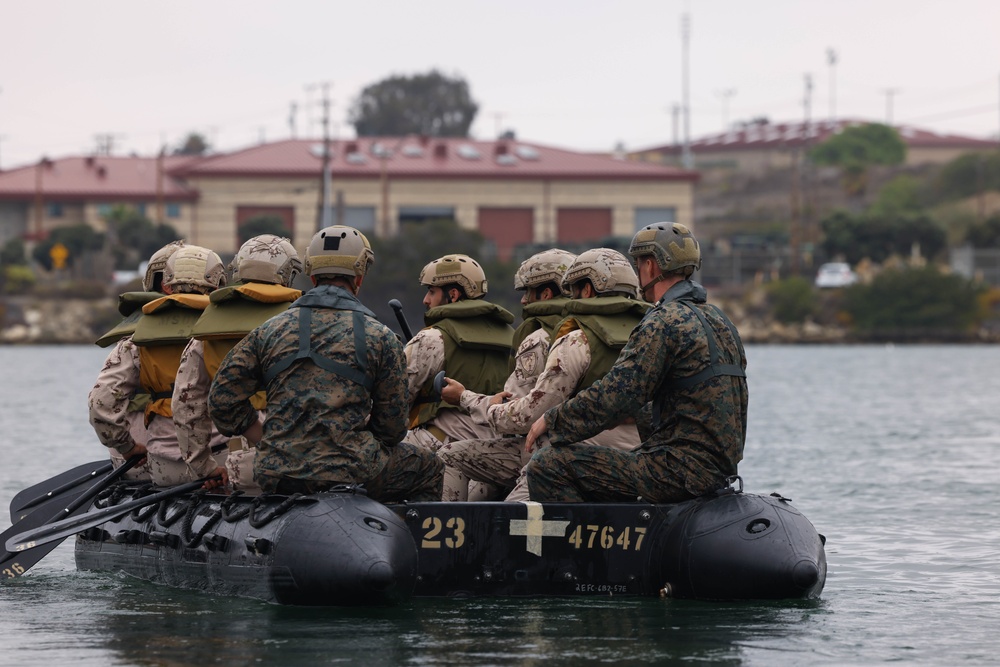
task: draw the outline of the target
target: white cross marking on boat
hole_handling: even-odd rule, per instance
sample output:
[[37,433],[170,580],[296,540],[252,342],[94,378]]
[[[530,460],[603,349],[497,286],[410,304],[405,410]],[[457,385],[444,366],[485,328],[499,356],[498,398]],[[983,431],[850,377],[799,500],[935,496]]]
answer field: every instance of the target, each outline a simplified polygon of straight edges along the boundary
[[526,550],[540,557],[542,553],[542,536],[564,536],[571,521],[543,521],[544,509],[540,503],[532,501],[523,501],[527,508],[527,520],[510,519],[509,536],[526,536]]

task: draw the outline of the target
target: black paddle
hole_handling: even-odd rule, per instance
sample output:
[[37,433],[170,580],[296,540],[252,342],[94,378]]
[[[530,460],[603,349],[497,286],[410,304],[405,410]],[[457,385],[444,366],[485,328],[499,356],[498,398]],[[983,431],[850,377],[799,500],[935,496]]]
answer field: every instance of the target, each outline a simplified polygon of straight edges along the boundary
[[[0,534],[0,538],[6,543],[26,531],[30,532],[51,523],[63,521],[74,516],[85,509],[92,499],[117,480],[144,457],[137,455],[131,457],[121,466],[108,474],[79,495],[67,505],[60,504],[60,508],[49,511],[50,506],[39,507],[25,516],[18,522]],[[0,580],[20,576],[58,546],[59,541],[54,541],[38,549],[24,553],[16,553],[10,550],[5,550],[0,558]]]
[[[51,551],[50,544],[57,544],[68,537],[124,515],[136,509],[157,503],[201,488],[208,477],[172,488],[124,503],[88,512],[78,516],[73,516],[15,534],[6,540],[5,547],[12,555],[12,561],[21,558],[32,558],[35,552],[42,550]],[[30,519],[31,515],[21,523],[23,524]],[[1,561],[0,567],[6,567]]]
[[401,302],[396,299],[392,299],[387,303],[393,310],[400,326],[405,339],[403,343],[408,343],[413,337],[412,333],[405,316]]
[[69,496],[71,492],[78,491],[82,494],[86,489],[79,488],[91,482],[112,469],[112,463],[108,458],[81,465],[22,490],[13,497],[10,504],[11,523],[16,523],[34,509]]

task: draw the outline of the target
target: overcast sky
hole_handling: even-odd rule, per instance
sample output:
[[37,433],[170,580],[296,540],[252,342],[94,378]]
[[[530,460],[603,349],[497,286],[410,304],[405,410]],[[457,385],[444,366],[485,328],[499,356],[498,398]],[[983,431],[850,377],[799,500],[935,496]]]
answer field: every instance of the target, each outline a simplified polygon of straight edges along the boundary
[[[204,134],[217,149],[227,150],[291,136],[290,107],[297,103],[297,136],[321,136],[319,90],[308,85],[330,82],[335,133],[341,137],[354,136],[346,113],[362,87],[392,74],[411,74],[436,69],[466,78],[481,109],[471,132],[475,138],[492,139],[499,129],[513,129],[521,140],[581,150],[611,150],[619,141],[632,150],[673,141],[672,107],[682,101],[682,15],[690,16],[691,137],[721,131],[725,123],[766,115],[773,123],[804,118],[805,74],[812,74],[812,118],[851,117],[885,121],[890,101],[894,122],[983,138],[998,136],[1000,124],[1000,0],[605,0],[412,0],[406,1],[262,0],[7,0],[0,11],[0,169],[95,150],[98,135],[113,135],[114,154],[153,154],[164,144],[173,149],[192,130]],[[830,48],[836,51],[836,66],[828,65]]]

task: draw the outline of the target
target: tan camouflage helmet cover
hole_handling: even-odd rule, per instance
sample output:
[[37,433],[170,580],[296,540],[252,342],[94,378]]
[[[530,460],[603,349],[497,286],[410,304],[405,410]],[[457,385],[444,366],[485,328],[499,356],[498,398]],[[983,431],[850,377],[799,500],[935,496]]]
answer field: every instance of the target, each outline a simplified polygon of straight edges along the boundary
[[163,285],[170,288],[173,293],[197,293],[206,294],[226,285],[225,268],[218,254],[206,248],[192,245],[186,245],[176,250],[168,259],[164,270]]
[[572,285],[584,279],[589,279],[595,290],[599,294],[619,293],[636,298],[639,284],[638,278],[627,257],[617,251],[607,248],[598,248],[585,251],[576,258],[567,270],[563,278],[563,288],[568,291]]
[[457,284],[463,288],[467,297],[471,299],[481,298],[488,293],[488,287],[485,272],[475,260],[465,254],[452,254],[434,260],[426,265],[420,273],[419,281],[421,285],[441,287],[451,284]]
[[314,235],[306,251],[306,271],[310,276],[325,275],[338,275],[351,277],[364,276],[374,262],[375,258],[369,242],[365,235],[353,227],[338,225],[334,225],[321,230]]
[[633,238],[628,252],[635,259],[647,255],[653,255],[662,272],[672,272],[687,268],[684,275],[689,275],[701,267],[701,257],[699,243],[687,226],[676,222],[662,222],[649,225],[638,231]]
[[158,292],[162,291],[163,274],[168,258],[178,249],[184,246],[184,240],[176,240],[165,245],[154,253],[149,259],[142,282],[143,289],[147,292]]
[[294,279],[303,269],[303,264],[289,239],[270,234],[262,234],[254,237],[245,242],[238,251],[234,261],[233,277],[234,281],[278,284],[289,287]]
[[514,276],[514,285],[516,290],[526,290],[544,285],[550,282],[560,286],[561,291],[565,296],[569,296],[569,292],[562,285],[562,279],[569,266],[576,258],[575,254],[557,248],[553,248],[535,254],[523,261]]

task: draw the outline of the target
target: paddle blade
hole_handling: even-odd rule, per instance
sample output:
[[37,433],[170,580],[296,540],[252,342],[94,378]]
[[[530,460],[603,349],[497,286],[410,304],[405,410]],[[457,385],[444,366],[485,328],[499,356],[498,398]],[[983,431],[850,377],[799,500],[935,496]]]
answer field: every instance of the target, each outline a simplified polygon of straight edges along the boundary
[[50,503],[55,503],[64,506],[86,491],[90,484],[113,468],[110,460],[104,459],[83,464],[22,490],[13,497],[10,504],[11,523],[16,523],[22,519],[30,512]]

